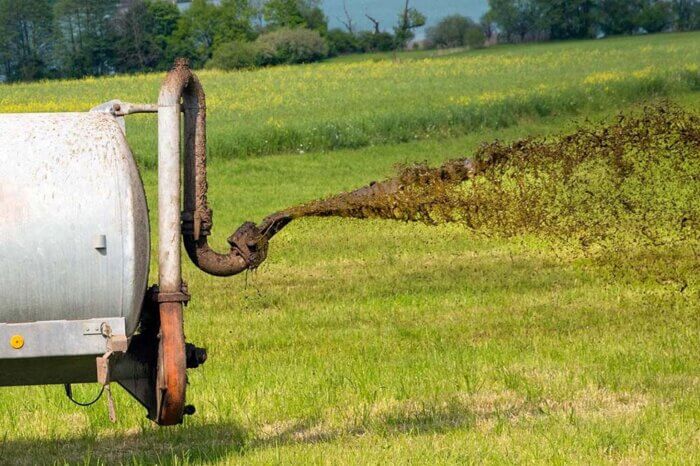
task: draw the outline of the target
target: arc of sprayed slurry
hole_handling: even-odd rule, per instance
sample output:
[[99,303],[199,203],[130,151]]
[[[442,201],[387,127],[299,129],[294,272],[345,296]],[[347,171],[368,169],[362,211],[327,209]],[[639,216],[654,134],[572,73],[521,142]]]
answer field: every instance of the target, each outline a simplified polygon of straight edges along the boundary
[[[469,159],[461,159],[447,162],[437,169],[431,169],[423,165],[407,168],[401,175],[379,182],[373,182],[356,190],[345,192],[323,199],[304,204],[280,211],[266,218],[259,227],[262,233],[268,232],[274,235],[290,222],[295,219],[306,217],[326,217],[331,216],[349,218],[359,218],[376,217],[402,219],[392,214],[390,209],[395,207],[400,198],[406,196],[409,189],[415,186],[427,186],[431,184],[431,180],[439,179],[444,184],[458,184],[472,178],[484,168],[482,163],[476,163]],[[376,215],[381,210],[385,211],[383,215]],[[387,204],[387,200],[394,201]]]
[[374,182],[358,189],[285,209],[268,216],[258,226],[251,222],[244,223],[229,239],[247,259],[248,269],[256,269],[266,258],[270,240],[293,220],[306,217],[377,218],[410,221],[422,220],[432,224],[429,209],[441,205],[448,205],[445,192],[426,192],[428,188],[454,186],[473,178],[489,168],[493,167],[507,158],[503,151],[490,151],[488,146],[484,146],[478,155],[478,159],[463,159],[451,160],[436,168],[421,164],[406,167],[399,175],[380,182]]
[[[473,219],[484,214],[483,193],[465,197],[460,185],[481,175],[489,179],[503,175],[497,168],[504,167],[523,173],[542,164],[554,162],[565,178],[577,164],[591,158],[605,158],[611,169],[620,176],[624,176],[629,168],[620,154],[629,145],[643,149],[659,144],[669,136],[677,138],[681,146],[700,147],[700,117],[668,104],[645,107],[640,116],[626,117],[621,115],[616,123],[602,126],[581,126],[573,133],[550,140],[545,138],[527,138],[506,145],[497,141],[481,146],[472,159],[451,160],[436,168],[421,164],[406,167],[399,175],[358,189],[282,210],[265,218],[259,225],[249,224],[242,230],[237,243],[247,247],[257,259],[250,268],[255,268],[265,259],[269,240],[293,220],[305,217],[377,218],[406,221],[418,221],[431,224],[453,221],[463,221],[469,226],[474,227]],[[525,197],[522,202],[517,221],[537,223],[539,217],[533,214],[531,199]]]

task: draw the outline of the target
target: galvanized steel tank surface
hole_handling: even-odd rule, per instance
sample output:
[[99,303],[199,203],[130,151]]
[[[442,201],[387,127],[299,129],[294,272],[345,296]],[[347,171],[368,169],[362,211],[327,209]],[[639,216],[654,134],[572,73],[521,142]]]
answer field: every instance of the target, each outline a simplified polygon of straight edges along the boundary
[[147,284],[149,263],[150,238],[147,208],[143,185],[132,155],[120,126],[111,115],[99,113],[65,113],[61,114],[1,114],[0,122],[0,323],[10,323],[116,317],[126,317],[128,335],[135,331]]

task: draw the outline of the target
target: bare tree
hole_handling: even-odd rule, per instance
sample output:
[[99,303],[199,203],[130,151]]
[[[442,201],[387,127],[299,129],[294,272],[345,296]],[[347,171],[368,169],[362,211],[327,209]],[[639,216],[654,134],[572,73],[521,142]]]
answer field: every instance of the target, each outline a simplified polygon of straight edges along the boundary
[[355,30],[354,23],[351,16],[348,11],[346,1],[344,0],[343,3],[343,7],[345,18],[345,20],[341,19],[342,18],[337,18],[345,27],[350,34],[354,34]]
[[380,25],[379,21],[374,18],[368,14],[365,14],[366,17],[373,23],[374,27],[374,32],[375,34],[379,34],[380,33],[380,29],[379,25]]

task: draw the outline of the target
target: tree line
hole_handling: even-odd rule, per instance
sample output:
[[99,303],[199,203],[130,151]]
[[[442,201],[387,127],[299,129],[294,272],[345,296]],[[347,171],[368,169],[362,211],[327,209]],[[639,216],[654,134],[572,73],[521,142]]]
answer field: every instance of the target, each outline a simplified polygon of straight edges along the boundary
[[489,10],[480,21],[486,31],[497,31],[500,40],[514,43],[536,40],[558,40],[592,38],[612,35],[696,30],[700,28],[700,1],[696,0],[489,0]]
[[[188,57],[194,67],[233,69],[314,61],[340,54],[398,50],[412,43],[416,29],[425,25],[427,17],[405,0],[393,24],[382,24],[369,13],[365,15],[373,26],[371,30],[360,30],[345,7],[345,18],[338,18],[344,27],[330,30],[319,0],[194,0],[184,13],[171,1],[161,0],[0,0],[0,74],[6,81],[15,81],[166,70],[177,56]],[[480,47],[487,39],[511,42],[537,40],[587,38],[605,35],[700,29],[700,0],[489,0],[489,9],[479,22],[460,15],[448,16],[429,29],[422,47]]]
[[159,0],[0,0],[0,74],[6,81],[17,81],[165,70],[176,57],[188,57],[193,67],[214,66],[233,68],[313,61],[338,53],[379,51],[402,47],[413,37],[413,30],[425,24],[425,17],[406,2],[391,33],[381,31],[329,30],[328,21],[320,5],[321,0],[222,0],[218,2],[194,0],[186,11],[182,12],[173,1]]

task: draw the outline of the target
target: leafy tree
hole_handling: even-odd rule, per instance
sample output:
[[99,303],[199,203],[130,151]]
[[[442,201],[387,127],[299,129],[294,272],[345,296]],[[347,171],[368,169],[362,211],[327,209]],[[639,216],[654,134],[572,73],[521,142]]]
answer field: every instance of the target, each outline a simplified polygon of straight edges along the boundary
[[322,35],[326,34],[328,30],[328,20],[324,13],[322,8],[318,6],[308,9],[302,9],[306,25],[306,28],[313,30],[319,31]]
[[481,27],[475,27],[467,30],[464,39],[464,46],[474,49],[484,47],[486,39],[484,31]]
[[181,17],[170,41],[169,54],[171,59],[177,56],[189,57],[194,67],[203,66],[212,56],[217,43],[240,41],[248,41],[255,37],[251,22],[254,12],[246,0],[223,0],[219,6],[204,0],[194,0],[191,6]]
[[502,35],[510,42],[521,42],[538,38],[543,38],[543,28],[542,15],[540,9],[540,4],[530,0],[489,0],[490,11],[487,13],[489,20],[498,25]]
[[650,33],[660,32],[669,28],[673,22],[672,13],[672,6],[669,2],[652,0],[646,0],[643,4],[642,8],[638,15],[637,20],[638,25],[646,31]]
[[686,19],[695,16],[700,16],[700,1],[696,0],[489,0],[490,9],[482,20],[486,24],[496,24],[504,39],[514,42],[537,39],[569,39],[595,37],[600,31],[607,35],[630,34],[643,30],[650,32],[659,32],[674,27],[680,30],[698,28],[697,21]]
[[153,18],[153,33],[159,41],[163,41],[164,45],[167,38],[172,35],[176,28],[180,16],[180,12],[176,5],[166,0],[152,0],[147,2],[149,13]]
[[31,80],[46,77],[48,72],[47,68],[51,60],[51,35],[52,17],[50,4],[48,0],[28,0],[22,1],[0,0],[0,69],[8,80]]
[[671,6],[674,26],[677,30],[684,31],[695,30],[700,29],[700,1],[696,0],[671,0]]
[[168,42],[167,37],[172,34],[176,26],[179,15],[179,11],[175,5],[161,0],[130,0],[120,14],[118,14],[113,22],[114,46],[114,63],[117,70],[126,72],[161,69],[167,67],[166,57]]
[[546,32],[549,38],[558,40],[567,39],[577,39],[590,37],[594,37],[596,33],[596,2],[593,0],[537,0],[535,10],[539,18],[539,25],[542,30]]
[[322,9],[320,0],[268,0],[263,7],[263,15],[265,20],[272,29],[279,28],[293,28],[302,27],[319,31],[324,35],[327,31],[327,19]]
[[155,64],[159,62],[158,48],[151,33],[153,20],[145,0],[131,0],[126,8],[122,13],[117,15],[113,23],[113,33],[115,37],[114,50],[115,54],[114,59],[117,71],[132,71],[140,69],[153,69]]
[[274,28],[279,27],[286,27],[291,28],[305,26],[305,21],[299,7],[299,2],[295,0],[269,0],[264,4],[263,11],[265,21]]
[[169,58],[182,57],[188,58],[193,67],[202,66],[212,56],[216,31],[213,25],[218,19],[218,7],[205,0],[194,0],[189,8],[179,19],[175,29],[169,41],[168,52]]
[[630,34],[636,32],[639,28],[638,19],[638,15],[642,8],[642,0],[600,0],[599,4],[600,12],[600,26],[602,31],[607,35]]
[[497,35],[497,29],[498,29],[491,10],[488,10],[480,19],[479,23],[483,31],[486,38],[488,39],[492,37],[493,35]]
[[396,48],[404,48],[410,40],[412,40],[415,36],[413,30],[425,25],[427,20],[425,16],[415,8],[410,7],[409,0],[406,0],[403,10],[399,15],[398,23],[394,28],[394,33]]
[[113,37],[110,33],[111,20],[114,16],[117,6],[117,0],[57,0],[54,5],[55,30],[57,39],[58,58],[61,63],[64,75],[76,77],[104,74],[112,70],[111,62],[113,57]]
[[253,40],[256,36],[252,26],[252,19],[254,14],[254,10],[251,6],[248,0],[222,0],[219,10],[220,17],[219,21],[216,25],[215,42],[238,40]]
[[512,36],[517,28],[516,27],[517,19],[519,12],[513,0],[488,0],[489,9],[484,16],[484,21],[495,24],[498,28],[502,36],[508,41],[512,41]]
[[180,11],[177,6],[165,0],[151,0],[147,3],[150,14],[153,19],[152,23],[154,40],[161,52],[161,56],[159,64],[157,65],[158,69],[168,69],[176,56],[172,50],[172,41],[180,19]]
[[470,18],[459,15],[452,15],[442,19],[438,24],[428,29],[427,34],[427,38],[431,45],[435,47],[445,48],[466,46],[477,47],[483,44],[485,38],[482,27]]

